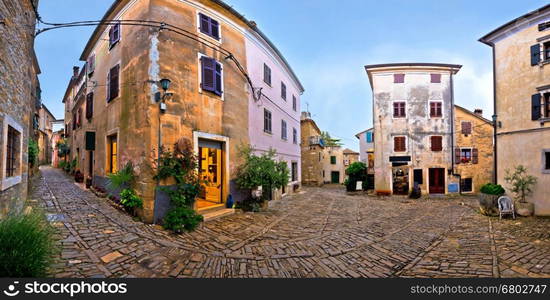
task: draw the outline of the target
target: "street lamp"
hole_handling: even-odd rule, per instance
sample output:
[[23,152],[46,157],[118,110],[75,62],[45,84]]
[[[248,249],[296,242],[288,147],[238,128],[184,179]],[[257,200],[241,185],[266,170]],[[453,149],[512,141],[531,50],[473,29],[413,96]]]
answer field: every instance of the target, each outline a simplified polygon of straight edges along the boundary
[[171,82],[171,80],[164,78],[159,81],[159,84],[160,82],[162,88],[164,91],[165,92],[169,89]]

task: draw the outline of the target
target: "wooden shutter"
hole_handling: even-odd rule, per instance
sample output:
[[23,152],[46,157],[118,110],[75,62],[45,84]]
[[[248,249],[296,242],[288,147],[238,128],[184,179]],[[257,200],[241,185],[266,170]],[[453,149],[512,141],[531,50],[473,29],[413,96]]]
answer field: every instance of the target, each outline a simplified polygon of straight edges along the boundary
[[472,130],[472,126],[471,122],[462,122],[461,124],[461,128],[462,134],[469,135],[467,134],[471,134]]
[[478,150],[477,148],[473,148],[472,151],[472,163],[474,164],[478,164]]
[[530,47],[531,59],[531,64],[532,66],[537,65],[540,61],[540,55],[541,51],[540,46],[539,44],[535,44]]
[[93,91],[86,96],[86,117],[87,119],[91,119],[93,116]]
[[114,28],[112,25],[109,29],[109,47],[113,47],[112,46],[114,43],[113,32]]
[[539,120],[541,117],[541,95],[539,94],[535,94],[533,95],[532,96],[531,102],[532,120]]
[[456,164],[460,164],[461,162],[461,149],[457,147],[455,149],[455,162]]
[[431,136],[431,150],[434,151],[442,151],[442,137],[440,136]]
[[88,58],[87,65],[87,74],[92,74],[95,69],[95,54],[93,54]]
[[405,141],[405,137],[394,137],[394,151],[397,152],[402,152],[406,151]]
[[431,83],[440,83],[441,81],[441,74],[430,74],[431,79]]
[[222,79],[223,81],[222,74],[222,67],[220,63],[216,62],[215,63],[215,91],[213,92],[219,96],[221,96],[223,91],[222,90]]
[[117,65],[112,68],[111,69],[109,73],[109,95],[108,100],[110,101],[118,97],[119,93],[119,69],[120,67],[121,66]]
[[404,80],[405,74],[394,74],[394,83],[404,83]]
[[281,95],[282,99],[285,99],[286,101],[286,86],[282,81],[281,84]]
[[120,23],[118,23],[111,26],[109,32],[109,44],[110,48],[114,46],[120,39]]
[[199,28],[201,32],[209,35],[211,34],[210,31],[210,18],[201,13],[199,15],[200,23]]
[[94,151],[95,149],[95,132],[86,132],[85,137],[85,150],[90,151]]
[[201,56],[201,67],[202,77],[201,88],[206,91],[208,91],[215,92],[216,78],[216,63],[214,59],[207,57],[203,56],[202,58]]
[[219,23],[215,20],[210,18],[210,35],[214,38],[218,40],[219,40],[220,37],[219,32]]

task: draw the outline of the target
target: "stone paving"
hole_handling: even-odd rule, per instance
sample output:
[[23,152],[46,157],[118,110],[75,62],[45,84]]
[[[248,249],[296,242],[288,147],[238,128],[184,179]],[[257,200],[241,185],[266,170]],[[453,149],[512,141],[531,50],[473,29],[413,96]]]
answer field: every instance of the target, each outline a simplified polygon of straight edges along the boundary
[[75,185],[73,180],[57,169],[42,167],[42,176],[35,181],[31,199],[45,208],[53,223],[59,230],[61,252],[52,271],[52,276],[59,277],[399,277],[550,277],[550,218],[524,218],[513,220],[500,220],[479,215],[474,209],[475,199],[458,197],[415,200],[395,197],[370,197],[362,195],[347,195],[342,188],[304,188],[302,193],[271,202],[269,210],[261,213],[239,213],[204,223],[194,232],[174,235],[157,226],[134,221],[130,216],[112,207],[106,199],[101,199]]

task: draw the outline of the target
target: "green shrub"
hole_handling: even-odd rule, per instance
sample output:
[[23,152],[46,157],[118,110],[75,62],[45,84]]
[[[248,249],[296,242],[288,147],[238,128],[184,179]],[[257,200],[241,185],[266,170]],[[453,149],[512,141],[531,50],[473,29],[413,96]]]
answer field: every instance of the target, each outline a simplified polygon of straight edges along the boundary
[[66,164],[67,166],[67,162],[63,161],[60,161],[58,164],[58,168],[63,169],[64,171]]
[[130,210],[134,210],[137,208],[142,208],[143,206],[143,202],[141,198],[131,189],[123,189],[120,194],[120,203],[126,208]]
[[504,194],[505,192],[504,188],[501,185],[497,184],[488,183],[484,185],[480,188],[481,193],[492,195],[496,195],[499,196]]
[[116,173],[108,174],[109,181],[108,186],[109,189],[115,189],[123,187],[124,188],[128,187],[132,187],[135,181],[134,167],[130,160],[122,169],[117,171]]
[[68,172],[72,174],[73,173],[76,171],[77,165],[77,161],[75,157],[69,164],[69,168]]
[[35,140],[31,139],[30,138],[28,145],[28,163],[32,166],[36,166],[38,162],[39,147],[37,142]]
[[367,183],[366,182],[367,167],[365,163],[361,162],[353,162],[345,171],[345,173],[349,176],[349,180],[347,181],[346,188],[347,191],[354,191],[356,190],[356,186],[358,181],[362,181],[363,187],[365,187]]
[[58,157],[64,157],[69,154],[70,150],[70,148],[68,144],[66,139],[64,139],[62,140],[57,142],[56,147],[58,151]]
[[195,229],[203,220],[203,216],[196,213],[192,208],[185,206],[178,206],[172,208],[166,215],[163,220],[163,227],[176,233],[180,233],[184,231],[191,231]]
[[30,214],[12,215],[0,221],[0,277],[45,277],[54,256],[57,252],[53,239],[54,229],[45,219],[43,214],[36,212]]

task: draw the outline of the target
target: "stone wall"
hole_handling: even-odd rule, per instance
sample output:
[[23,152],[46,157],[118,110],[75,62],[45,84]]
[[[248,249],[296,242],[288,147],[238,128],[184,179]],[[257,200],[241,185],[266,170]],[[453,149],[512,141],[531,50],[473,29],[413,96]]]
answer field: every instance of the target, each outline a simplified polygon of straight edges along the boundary
[[[30,1],[0,1],[0,34],[2,41],[0,45],[0,156],[0,175],[2,182],[0,194],[0,216],[5,215],[8,211],[21,209],[27,196],[28,168],[27,148],[31,121],[31,110],[34,106],[34,99],[37,69],[35,64],[33,47],[34,37],[35,15]],[[16,173],[20,180],[10,181],[5,172],[6,166],[6,135],[8,122],[14,122],[23,130],[20,134],[21,142],[18,150],[21,154]]]
[[317,137],[321,135],[320,131],[313,120],[309,119],[305,119],[301,121],[301,169],[302,171],[301,176],[302,184],[307,185],[319,186],[323,185],[323,147],[317,144],[310,145],[309,137]]

